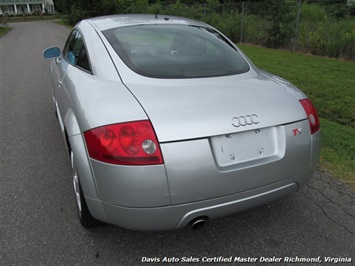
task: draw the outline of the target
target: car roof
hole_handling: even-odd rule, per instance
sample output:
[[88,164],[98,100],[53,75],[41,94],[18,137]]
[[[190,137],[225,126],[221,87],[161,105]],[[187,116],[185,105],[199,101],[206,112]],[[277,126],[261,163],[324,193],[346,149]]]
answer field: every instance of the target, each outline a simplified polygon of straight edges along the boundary
[[194,25],[198,26],[209,27],[206,23],[201,22],[186,18],[168,15],[154,14],[123,14],[119,15],[113,15],[90,18],[85,20],[88,22],[95,25],[95,27],[102,31],[113,28],[136,25],[157,24],[171,24]]

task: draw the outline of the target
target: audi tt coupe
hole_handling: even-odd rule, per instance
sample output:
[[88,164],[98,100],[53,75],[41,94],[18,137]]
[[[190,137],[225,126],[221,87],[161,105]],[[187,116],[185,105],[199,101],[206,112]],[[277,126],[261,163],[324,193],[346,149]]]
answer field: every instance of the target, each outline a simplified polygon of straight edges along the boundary
[[99,221],[134,230],[170,230],[190,225],[194,228],[200,228],[207,220],[232,214],[282,197],[298,190],[311,178],[320,154],[320,124],[315,108],[304,93],[287,81],[257,68],[252,63],[233,42],[216,29],[204,23],[184,18],[160,15],[114,15],[84,20],[77,24],[70,34],[62,51],[55,46],[44,50],[44,58],[51,58],[50,69],[55,109],[68,151],[73,171],[73,183],[80,223],[87,228],[96,226]]

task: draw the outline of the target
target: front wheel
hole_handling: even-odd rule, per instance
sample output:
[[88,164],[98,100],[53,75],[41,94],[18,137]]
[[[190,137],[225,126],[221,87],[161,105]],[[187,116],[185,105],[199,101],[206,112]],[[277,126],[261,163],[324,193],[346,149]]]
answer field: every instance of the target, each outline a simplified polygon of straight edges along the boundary
[[91,228],[96,227],[100,225],[100,222],[93,217],[92,216],[87,206],[82,188],[80,182],[78,173],[74,160],[73,152],[71,150],[70,155],[71,163],[73,175],[73,185],[76,201],[77,211],[79,219],[80,222],[83,227],[88,229]]

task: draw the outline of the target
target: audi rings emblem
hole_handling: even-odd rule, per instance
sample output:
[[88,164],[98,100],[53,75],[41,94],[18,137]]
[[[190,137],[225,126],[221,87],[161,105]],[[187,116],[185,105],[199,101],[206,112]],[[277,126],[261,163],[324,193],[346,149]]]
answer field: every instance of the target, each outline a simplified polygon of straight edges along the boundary
[[236,117],[233,117],[232,121],[232,125],[236,127],[249,125],[258,124],[260,122],[258,116],[255,114],[251,114],[253,115],[248,115]]

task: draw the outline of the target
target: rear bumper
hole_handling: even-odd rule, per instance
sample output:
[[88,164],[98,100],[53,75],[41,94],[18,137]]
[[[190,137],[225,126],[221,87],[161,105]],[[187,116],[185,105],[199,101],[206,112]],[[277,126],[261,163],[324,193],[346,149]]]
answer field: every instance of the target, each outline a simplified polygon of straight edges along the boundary
[[313,174],[314,169],[313,167],[307,171],[285,180],[269,185],[244,192],[222,197],[196,202],[184,204],[150,208],[131,208],[113,205],[103,201],[86,198],[87,203],[93,216],[98,219],[127,229],[143,231],[150,231],[171,230],[184,227],[190,223],[194,219],[198,217],[204,216],[212,219],[229,215],[276,200],[296,191],[306,184]]

